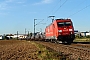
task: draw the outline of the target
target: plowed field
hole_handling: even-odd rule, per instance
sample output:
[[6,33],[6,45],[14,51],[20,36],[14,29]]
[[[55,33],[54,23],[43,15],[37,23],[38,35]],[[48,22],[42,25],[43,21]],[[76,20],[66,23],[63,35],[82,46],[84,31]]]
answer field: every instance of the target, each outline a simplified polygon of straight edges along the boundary
[[36,54],[38,50],[38,49],[35,45],[30,43],[30,42],[25,41],[11,40],[0,40],[0,60],[40,60],[37,56],[37,54]]

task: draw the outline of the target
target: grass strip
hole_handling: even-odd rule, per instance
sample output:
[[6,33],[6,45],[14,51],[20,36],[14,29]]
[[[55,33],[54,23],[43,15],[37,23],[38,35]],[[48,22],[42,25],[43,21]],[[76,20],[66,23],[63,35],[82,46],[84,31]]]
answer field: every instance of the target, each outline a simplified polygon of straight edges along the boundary
[[38,51],[37,52],[38,58],[41,60],[70,60],[70,55],[72,54],[63,54],[63,52],[57,52],[48,47],[46,47],[40,44],[33,42],[31,43],[33,44],[40,50]]

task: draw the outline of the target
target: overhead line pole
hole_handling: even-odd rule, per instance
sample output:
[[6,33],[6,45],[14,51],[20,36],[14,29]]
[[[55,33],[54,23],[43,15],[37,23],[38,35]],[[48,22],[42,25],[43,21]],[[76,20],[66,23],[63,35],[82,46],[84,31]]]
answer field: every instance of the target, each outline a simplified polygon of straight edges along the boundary
[[18,39],[18,30],[17,32],[17,41]]
[[38,19],[34,19],[34,40],[35,38],[35,20],[36,20]]
[[[35,38],[35,26],[42,23],[39,23],[43,21],[40,21],[40,22],[36,24],[35,21],[36,20],[42,20],[40,19],[34,19],[34,40]],[[44,19],[43,18],[43,20],[44,20]]]

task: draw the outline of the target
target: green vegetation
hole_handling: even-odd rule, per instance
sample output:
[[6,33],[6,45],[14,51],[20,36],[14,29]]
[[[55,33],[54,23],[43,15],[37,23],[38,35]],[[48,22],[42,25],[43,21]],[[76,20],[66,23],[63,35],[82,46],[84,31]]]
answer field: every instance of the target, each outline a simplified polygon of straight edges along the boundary
[[36,48],[39,48],[39,51],[37,51],[38,58],[42,60],[70,60],[70,55],[72,54],[65,54],[61,52],[57,52],[53,50],[50,48],[44,46],[40,44],[34,43],[32,44],[34,44],[38,47]]
[[90,42],[90,36],[82,36],[76,35],[75,38],[74,42]]
[[80,39],[79,37],[79,39],[75,39],[74,42],[90,42],[90,37],[89,39],[87,38]]

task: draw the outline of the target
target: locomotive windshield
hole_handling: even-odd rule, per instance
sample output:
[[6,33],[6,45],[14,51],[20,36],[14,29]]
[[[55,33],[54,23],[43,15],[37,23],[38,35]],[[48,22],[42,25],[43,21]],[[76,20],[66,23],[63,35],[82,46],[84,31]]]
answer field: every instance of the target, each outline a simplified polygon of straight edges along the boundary
[[59,27],[66,26],[71,26],[71,22],[58,22],[57,24]]

